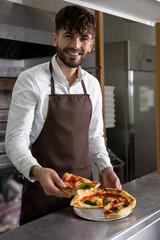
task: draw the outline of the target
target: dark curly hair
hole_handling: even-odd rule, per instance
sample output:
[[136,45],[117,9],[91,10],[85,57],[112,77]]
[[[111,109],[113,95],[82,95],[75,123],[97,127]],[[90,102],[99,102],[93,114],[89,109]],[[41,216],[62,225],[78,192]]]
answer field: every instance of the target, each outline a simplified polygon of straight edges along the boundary
[[63,28],[66,30],[71,31],[75,30],[79,33],[81,34],[83,33],[87,34],[86,33],[92,34],[93,38],[95,35],[96,23],[94,15],[90,12],[88,11],[84,8],[79,6],[71,5],[72,6],[67,6],[61,9],[56,15],[55,22],[56,20],[56,33]]

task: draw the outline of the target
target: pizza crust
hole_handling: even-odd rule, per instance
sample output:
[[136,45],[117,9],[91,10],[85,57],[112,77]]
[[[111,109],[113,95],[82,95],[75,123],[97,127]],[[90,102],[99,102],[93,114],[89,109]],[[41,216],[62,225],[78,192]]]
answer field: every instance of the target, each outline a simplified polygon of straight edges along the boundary
[[[133,213],[133,210],[135,206],[134,207],[129,204],[129,206],[121,209],[119,211],[111,213],[112,214],[106,215],[105,216],[106,219],[121,218],[128,216],[132,211]],[[104,211],[105,213],[105,209],[104,207]]]
[[61,190],[71,196],[73,196],[87,194],[93,191],[94,188],[86,189],[80,189],[68,187],[64,187],[66,188],[61,188]]
[[[128,216],[134,210],[136,203],[136,199],[130,195],[130,194],[123,190],[121,190],[110,188],[106,188],[103,190],[103,194],[107,193],[112,194],[116,196],[120,199],[120,196],[123,200],[124,198],[124,204],[115,204],[116,205],[112,207],[118,207],[118,210],[109,214],[105,214],[105,211],[108,210],[107,204],[105,207],[104,205],[104,212],[105,218],[109,219],[114,218],[119,218]],[[123,201],[121,202],[123,203]]]

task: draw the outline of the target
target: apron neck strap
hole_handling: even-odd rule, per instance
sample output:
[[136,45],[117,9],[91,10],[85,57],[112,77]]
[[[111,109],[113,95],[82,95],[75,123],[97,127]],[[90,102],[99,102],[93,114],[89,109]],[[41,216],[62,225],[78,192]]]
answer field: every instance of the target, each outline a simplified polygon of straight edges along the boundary
[[[49,67],[51,75],[51,93],[52,95],[55,94],[55,89],[53,75],[53,67],[51,62],[50,60]],[[84,93],[85,94],[87,94],[86,88],[84,82],[82,78],[81,82]]]
[[55,94],[55,88],[54,84],[53,73],[52,75],[53,71],[53,67],[51,62],[50,60],[49,67],[51,75],[51,93],[52,95]]
[[86,88],[84,82],[82,78],[81,82],[84,93],[85,94],[87,94]]

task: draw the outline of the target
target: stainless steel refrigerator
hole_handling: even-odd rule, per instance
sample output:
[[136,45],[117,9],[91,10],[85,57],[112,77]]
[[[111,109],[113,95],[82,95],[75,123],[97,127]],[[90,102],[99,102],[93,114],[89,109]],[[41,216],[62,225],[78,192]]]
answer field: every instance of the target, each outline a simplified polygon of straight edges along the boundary
[[143,176],[157,169],[157,153],[156,120],[156,84],[155,61],[155,47],[153,46],[131,41],[124,41],[122,42],[106,43],[104,47],[105,54],[104,52],[105,60],[104,58],[105,68],[105,85],[111,86],[115,86],[115,127],[106,129],[107,144],[109,148],[125,162],[124,169],[124,178],[120,181],[125,182]]

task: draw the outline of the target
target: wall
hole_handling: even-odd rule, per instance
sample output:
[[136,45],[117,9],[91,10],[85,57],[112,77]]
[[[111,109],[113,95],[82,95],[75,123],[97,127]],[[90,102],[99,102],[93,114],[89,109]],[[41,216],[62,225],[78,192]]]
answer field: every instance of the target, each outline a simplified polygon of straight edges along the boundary
[[155,27],[153,27],[143,24],[131,22],[128,22],[124,19],[114,16],[107,14],[103,14],[104,24],[104,42],[111,42],[127,40],[132,40],[136,41],[141,42],[152,45],[155,45]]

